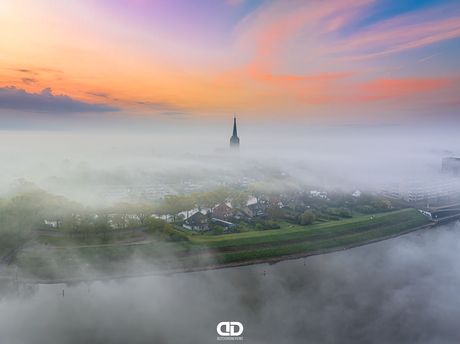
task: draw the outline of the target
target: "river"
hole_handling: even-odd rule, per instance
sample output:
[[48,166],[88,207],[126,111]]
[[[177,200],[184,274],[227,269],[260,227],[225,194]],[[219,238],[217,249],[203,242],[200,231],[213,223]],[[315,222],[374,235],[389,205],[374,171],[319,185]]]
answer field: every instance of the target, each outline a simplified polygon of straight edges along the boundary
[[36,285],[18,284],[4,281],[0,282],[0,343],[211,343],[219,343],[216,327],[221,322],[240,322],[244,331],[237,338],[246,343],[449,343],[460,342],[460,222],[454,222],[443,226],[425,229],[392,239],[340,252],[279,263],[201,272],[75,284]]

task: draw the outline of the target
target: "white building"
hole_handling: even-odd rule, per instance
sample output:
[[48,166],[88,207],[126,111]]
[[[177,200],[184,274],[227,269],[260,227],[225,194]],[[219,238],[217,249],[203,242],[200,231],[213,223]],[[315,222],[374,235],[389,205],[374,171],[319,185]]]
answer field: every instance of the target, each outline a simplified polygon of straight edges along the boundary
[[356,197],[360,197],[362,193],[361,194],[360,190],[356,190],[356,191],[352,193],[352,196]]

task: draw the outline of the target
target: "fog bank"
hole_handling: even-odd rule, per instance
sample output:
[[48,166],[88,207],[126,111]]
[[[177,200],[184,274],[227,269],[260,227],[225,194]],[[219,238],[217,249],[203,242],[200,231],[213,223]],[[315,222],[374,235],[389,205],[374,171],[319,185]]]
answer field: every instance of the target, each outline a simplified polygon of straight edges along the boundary
[[457,320],[460,314],[460,224],[456,222],[445,226],[427,229],[389,240],[345,251],[310,258],[281,263],[176,275],[169,277],[155,277],[66,285],[18,285],[2,282],[0,293],[0,342],[5,343],[127,343],[216,343],[216,325],[222,321],[238,321],[244,325],[244,343],[355,343],[359,342],[406,343],[451,343],[459,340]]

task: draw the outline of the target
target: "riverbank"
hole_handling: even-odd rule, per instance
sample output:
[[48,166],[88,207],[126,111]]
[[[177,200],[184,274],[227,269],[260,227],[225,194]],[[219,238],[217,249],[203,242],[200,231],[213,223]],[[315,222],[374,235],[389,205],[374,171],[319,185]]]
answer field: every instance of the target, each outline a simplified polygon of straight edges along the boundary
[[415,209],[407,209],[401,211],[317,225],[269,231],[224,235],[217,237],[194,236],[191,242],[179,243],[159,242],[141,245],[130,245],[111,247],[92,247],[71,249],[57,248],[45,251],[27,252],[20,251],[15,253],[9,266],[0,277],[4,279],[16,280],[14,267],[18,266],[18,281],[26,283],[66,283],[172,274],[276,262],[329,253],[364,245],[402,235],[434,224]]
[[66,278],[62,279],[46,280],[22,278],[17,278],[10,276],[0,276],[0,279],[4,279],[12,281],[16,281],[21,283],[40,284],[80,283],[98,281],[120,279],[145,277],[154,276],[165,276],[182,273],[196,272],[203,271],[221,269],[238,267],[251,265],[266,264],[273,264],[281,261],[292,260],[331,253],[350,249],[386,240],[407,234],[418,230],[437,225],[434,223],[428,223],[428,224],[391,235],[362,242],[332,248],[319,250],[311,252],[270,258],[265,258],[249,261],[209,266],[204,267],[190,268],[170,270],[166,270],[136,274],[123,274],[107,276],[101,276],[94,278]]

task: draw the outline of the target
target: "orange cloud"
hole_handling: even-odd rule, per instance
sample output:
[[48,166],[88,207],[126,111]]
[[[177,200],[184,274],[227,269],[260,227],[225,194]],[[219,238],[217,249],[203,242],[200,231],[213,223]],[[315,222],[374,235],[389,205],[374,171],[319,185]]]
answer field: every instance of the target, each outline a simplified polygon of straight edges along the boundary
[[285,84],[295,82],[312,81],[331,80],[345,78],[345,77],[361,73],[365,73],[362,71],[355,71],[357,72],[341,73],[336,74],[332,73],[318,73],[316,76],[300,77],[289,75],[281,75],[277,76],[269,75],[262,76],[258,78],[261,81],[266,81],[274,83],[281,83]]

